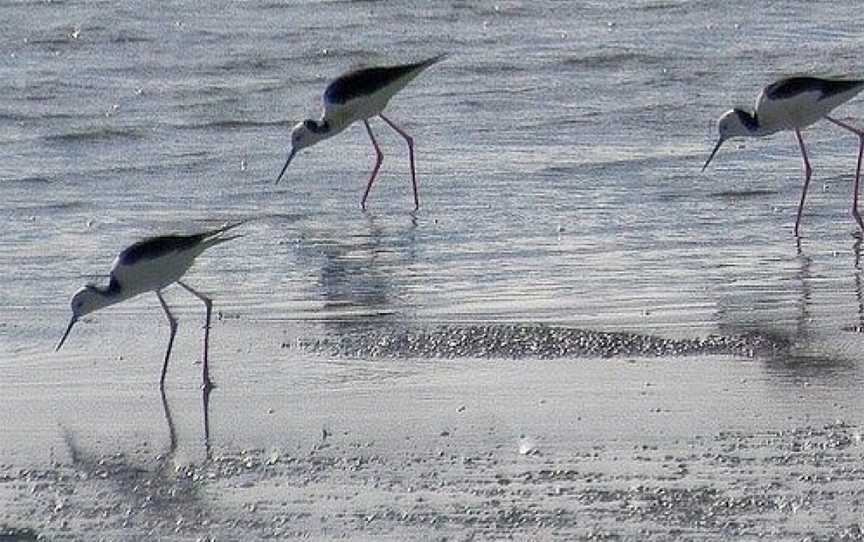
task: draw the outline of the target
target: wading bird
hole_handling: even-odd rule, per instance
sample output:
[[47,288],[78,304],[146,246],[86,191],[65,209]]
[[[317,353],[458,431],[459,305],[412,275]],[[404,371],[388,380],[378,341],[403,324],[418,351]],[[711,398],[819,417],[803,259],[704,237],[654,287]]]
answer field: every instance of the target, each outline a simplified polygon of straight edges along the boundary
[[135,243],[124,250],[117,257],[112,266],[108,285],[104,287],[87,284],[76,292],[71,300],[72,318],[55,351],[59,351],[66,340],[73,326],[82,316],[150,291],[155,293],[169,321],[170,334],[160,379],[160,387],[164,387],[165,378],[173,343],[177,328],[177,323],[162,295],[162,290],[175,282],[202,301],[206,308],[206,321],[204,337],[203,372],[202,386],[209,390],[213,385],[208,374],[208,348],[212,303],[211,299],[195,290],[180,280],[191,266],[199,255],[209,248],[241,236],[239,235],[227,236],[223,235],[243,223],[239,222],[193,235],[173,235],[153,237]]
[[812,172],[801,133],[801,130],[824,118],[837,125],[856,134],[860,141],[856,171],[853,186],[853,198],[851,211],[861,230],[864,230],[864,223],[858,210],[858,198],[862,156],[864,152],[864,131],[829,116],[831,111],[850,100],[864,89],[864,80],[845,80],[808,77],[793,77],[780,80],[764,88],[758,97],[754,114],[736,108],[724,113],[718,121],[719,139],[702,169],[704,172],[724,141],[736,137],[764,137],[780,131],[789,130],[794,131],[802,154],[804,174],[804,183],[798,208],[794,233],[798,236],[802,212]]
[[364,210],[367,197],[383,160],[383,156],[367,119],[378,116],[406,140],[408,145],[415,209],[420,209],[415,170],[413,138],[382,113],[390,99],[426,69],[445,58],[443,54],[413,64],[359,69],[342,75],[331,82],[326,88],[323,95],[324,110],[320,121],[308,119],[294,126],[291,136],[291,151],[276,181],[278,183],[296,154],[303,149],[339,133],[358,120],[362,120],[376,153],[376,161],[361,200],[361,206]]

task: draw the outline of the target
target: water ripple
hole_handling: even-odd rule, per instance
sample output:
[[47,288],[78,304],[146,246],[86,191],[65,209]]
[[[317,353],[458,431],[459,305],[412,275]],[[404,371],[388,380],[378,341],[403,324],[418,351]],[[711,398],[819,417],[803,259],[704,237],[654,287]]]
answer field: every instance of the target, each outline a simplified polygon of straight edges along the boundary
[[120,139],[138,140],[143,137],[139,132],[135,130],[105,127],[91,129],[84,129],[57,134],[48,135],[43,137],[46,142],[63,144],[66,143],[88,143],[114,141]]

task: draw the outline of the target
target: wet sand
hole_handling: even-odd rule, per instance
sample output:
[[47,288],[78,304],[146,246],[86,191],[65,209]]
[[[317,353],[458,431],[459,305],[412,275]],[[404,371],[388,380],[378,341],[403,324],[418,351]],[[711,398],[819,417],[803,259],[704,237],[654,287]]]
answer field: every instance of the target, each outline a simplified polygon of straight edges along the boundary
[[[13,413],[0,467],[0,523],[8,540],[78,540],[96,533],[108,540],[414,539],[425,540],[515,539],[648,540],[695,539],[860,540],[864,485],[861,437],[861,377],[856,366],[800,354],[788,345],[776,344],[770,354],[623,355],[499,358],[370,356],[353,342],[359,356],[324,354],[307,344],[288,339],[259,354],[258,369],[235,381],[248,365],[216,363],[217,385],[206,405],[192,384],[199,366],[187,361],[176,366],[163,402],[148,367],[133,359],[109,362],[142,369],[124,380],[81,357],[70,368],[83,382],[102,375],[104,385],[79,388],[44,367],[40,384],[4,387],[3,411]],[[488,345],[523,336],[526,329],[550,331],[548,327],[487,326]],[[229,338],[245,325],[229,320],[216,329]],[[280,359],[280,371],[267,371],[267,355]]]

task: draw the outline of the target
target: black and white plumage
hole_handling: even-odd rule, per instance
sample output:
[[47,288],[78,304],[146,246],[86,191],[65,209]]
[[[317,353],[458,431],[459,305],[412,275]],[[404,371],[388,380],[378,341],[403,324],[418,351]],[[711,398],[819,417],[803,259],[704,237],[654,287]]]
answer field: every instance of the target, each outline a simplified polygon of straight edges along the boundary
[[825,119],[856,134],[860,141],[857,167],[853,188],[852,214],[860,228],[864,231],[864,223],[858,210],[858,192],[862,154],[864,150],[864,131],[829,116],[834,109],[847,102],[864,90],[864,80],[847,80],[810,77],[790,77],[775,82],[765,87],[758,96],[755,110],[752,114],[741,109],[733,109],[723,114],[718,121],[719,138],[703,168],[705,170],[723,143],[732,137],[763,137],[785,130],[794,130],[802,155],[805,178],[795,224],[795,235],[798,236],[803,207],[812,172],[805,148],[801,130],[820,120]]
[[208,371],[208,351],[210,322],[212,310],[212,300],[192,288],[180,280],[192,265],[197,257],[207,249],[241,236],[237,235],[227,236],[223,234],[243,224],[239,222],[193,235],[172,235],[153,237],[135,243],[124,250],[116,257],[112,265],[108,285],[103,288],[89,283],[77,291],[71,300],[72,318],[56,349],[60,349],[66,340],[73,326],[82,316],[150,291],[155,293],[169,321],[171,330],[160,379],[160,387],[164,385],[171,350],[177,327],[177,323],[161,293],[167,286],[176,283],[194,295],[204,303],[206,308],[206,321],[204,341],[203,374],[203,385],[206,390],[212,387]]
[[323,95],[324,110],[320,120],[308,119],[294,126],[291,136],[291,151],[276,181],[278,183],[296,154],[304,148],[336,135],[358,120],[362,120],[376,153],[376,162],[367,184],[361,203],[363,210],[370,190],[383,160],[383,155],[372,132],[368,119],[378,116],[405,139],[408,144],[415,210],[420,207],[416,180],[413,139],[403,130],[382,113],[390,99],[426,69],[444,59],[446,55],[442,54],[413,64],[358,69],[344,74],[332,81],[326,88]]

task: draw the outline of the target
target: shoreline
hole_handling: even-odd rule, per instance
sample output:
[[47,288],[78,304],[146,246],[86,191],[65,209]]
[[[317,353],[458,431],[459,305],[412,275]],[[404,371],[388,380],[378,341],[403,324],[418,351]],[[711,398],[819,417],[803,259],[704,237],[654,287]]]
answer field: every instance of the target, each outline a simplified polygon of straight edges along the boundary
[[544,538],[662,540],[683,535],[708,540],[739,537],[853,536],[864,493],[860,420],[861,400],[848,377],[846,391],[821,381],[818,373],[778,376],[777,361],[713,356],[666,358],[522,360],[358,360],[306,358],[294,366],[294,376],[251,382],[222,382],[209,399],[210,442],[203,441],[201,393],[188,386],[169,389],[166,396],[177,435],[170,435],[156,390],[108,387],[93,389],[93,406],[72,413],[55,404],[55,434],[34,434],[32,445],[52,447],[54,456],[27,466],[27,452],[0,460],[0,526],[59,540],[98,530],[109,539],[289,538],[334,539]]

